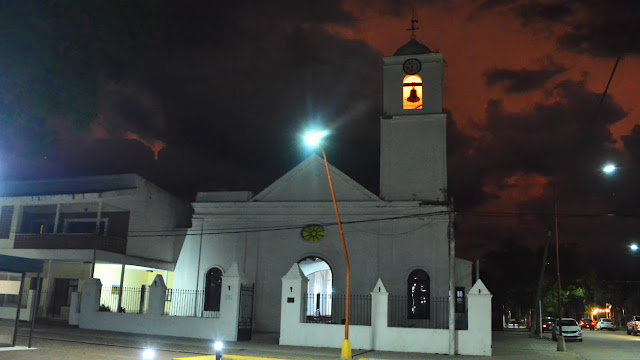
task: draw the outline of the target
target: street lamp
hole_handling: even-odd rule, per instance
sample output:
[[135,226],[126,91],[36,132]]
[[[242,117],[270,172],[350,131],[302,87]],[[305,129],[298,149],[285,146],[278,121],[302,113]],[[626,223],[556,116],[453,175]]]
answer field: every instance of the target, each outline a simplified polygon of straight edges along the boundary
[[[555,232],[556,254],[557,285],[558,289],[557,301],[558,311],[558,324],[557,351],[566,351],[566,347],[562,329],[562,314],[561,291],[560,269],[559,256],[559,247],[558,224],[558,204],[557,183],[557,179],[554,183],[554,222]],[[617,170],[617,166],[612,163],[606,163],[601,169],[604,174],[608,175],[612,174]],[[634,251],[633,246],[638,250],[638,246],[634,244],[629,247]]]
[[608,175],[613,173],[617,170],[617,166],[616,165],[611,163],[606,163],[602,168],[603,173],[607,174]]
[[322,153],[326,170],[334,207],[345,258],[346,268],[346,290],[345,313],[345,336],[342,344],[341,359],[351,359],[352,357],[351,345],[349,339],[349,311],[350,277],[350,268],[348,254],[345,241],[338,208],[327,159],[326,155],[323,149],[320,145],[321,139],[330,133],[325,130],[322,131],[318,131],[308,132],[304,137],[306,143],[311,146],[319,148]]
[[640,250],[640,247],[636,244],[634,243],[629,245],[629,249],[634,252],[638,251],[639,248]]

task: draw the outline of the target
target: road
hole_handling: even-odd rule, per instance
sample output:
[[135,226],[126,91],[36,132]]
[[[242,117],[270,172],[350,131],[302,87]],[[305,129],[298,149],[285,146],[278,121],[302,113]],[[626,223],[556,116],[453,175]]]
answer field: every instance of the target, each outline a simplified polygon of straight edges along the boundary
[[[567,351],[573,353],[580,359],[592,360],[613,359],[619,360],[630,359],[638,359],[640,356],[640,336],[627,335],[625,330],[607,331],[593,331],[587,330],[583,332],[583,342],[566,342]],[[547,332],[544,337],[551,337]]]

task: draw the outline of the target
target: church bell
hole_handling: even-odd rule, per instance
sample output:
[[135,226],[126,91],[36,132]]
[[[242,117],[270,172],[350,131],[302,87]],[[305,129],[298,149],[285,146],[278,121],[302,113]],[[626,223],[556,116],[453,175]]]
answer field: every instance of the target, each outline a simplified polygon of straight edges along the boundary
[[417,92],[415,88],[412,88],[410,92],[410,94],[408,98],[407,99],[408,102],[412,102],[413,103],[418,102],[420,101],[420,97],[417,96]]

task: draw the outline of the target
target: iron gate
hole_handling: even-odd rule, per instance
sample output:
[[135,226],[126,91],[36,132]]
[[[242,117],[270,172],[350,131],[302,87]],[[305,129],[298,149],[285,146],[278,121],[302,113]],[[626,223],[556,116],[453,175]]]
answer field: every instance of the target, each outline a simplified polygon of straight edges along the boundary
[[240,288],[239,316],[238,321],[238,330],[237,341],[246,341],[251,340],[252,324],[253,316],[252,318],[253,310],[254,285],[246,285],[242,284]]

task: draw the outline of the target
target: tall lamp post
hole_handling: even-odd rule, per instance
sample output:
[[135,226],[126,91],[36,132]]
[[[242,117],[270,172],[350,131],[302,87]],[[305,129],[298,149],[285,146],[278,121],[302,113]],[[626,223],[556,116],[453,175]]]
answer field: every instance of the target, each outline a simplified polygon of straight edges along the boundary
[[351,344],[349,338],[349,305],[350,283],[350,265],[340,217],[333,186],[327,159],[326,155],[323,149],[320,145],[320,141],[328,134],[328,131],[321,131],[319,132],[309,132],[304,137],[306,143],[311,146],[317,147],[322,153],[325,166],[335,212],[345,258],[346,270],[346,285],[345,318],[345,333],[341,351],[341,359],[352,359]]
[[[558,295],[557,299],[558,313],[558,332],[557,351],[566,351],[566,346],[562,330],[562,315],[561,292],[560,272],[559,257],[559,247],[558,224],[558,205],[557,182],[554,185],[554,225],[555,231],[556,253],[557,280],[558,284]],[[616,172],[618,168],[614,163],[606,163],[600,170],[606,175],[610,175]]]

